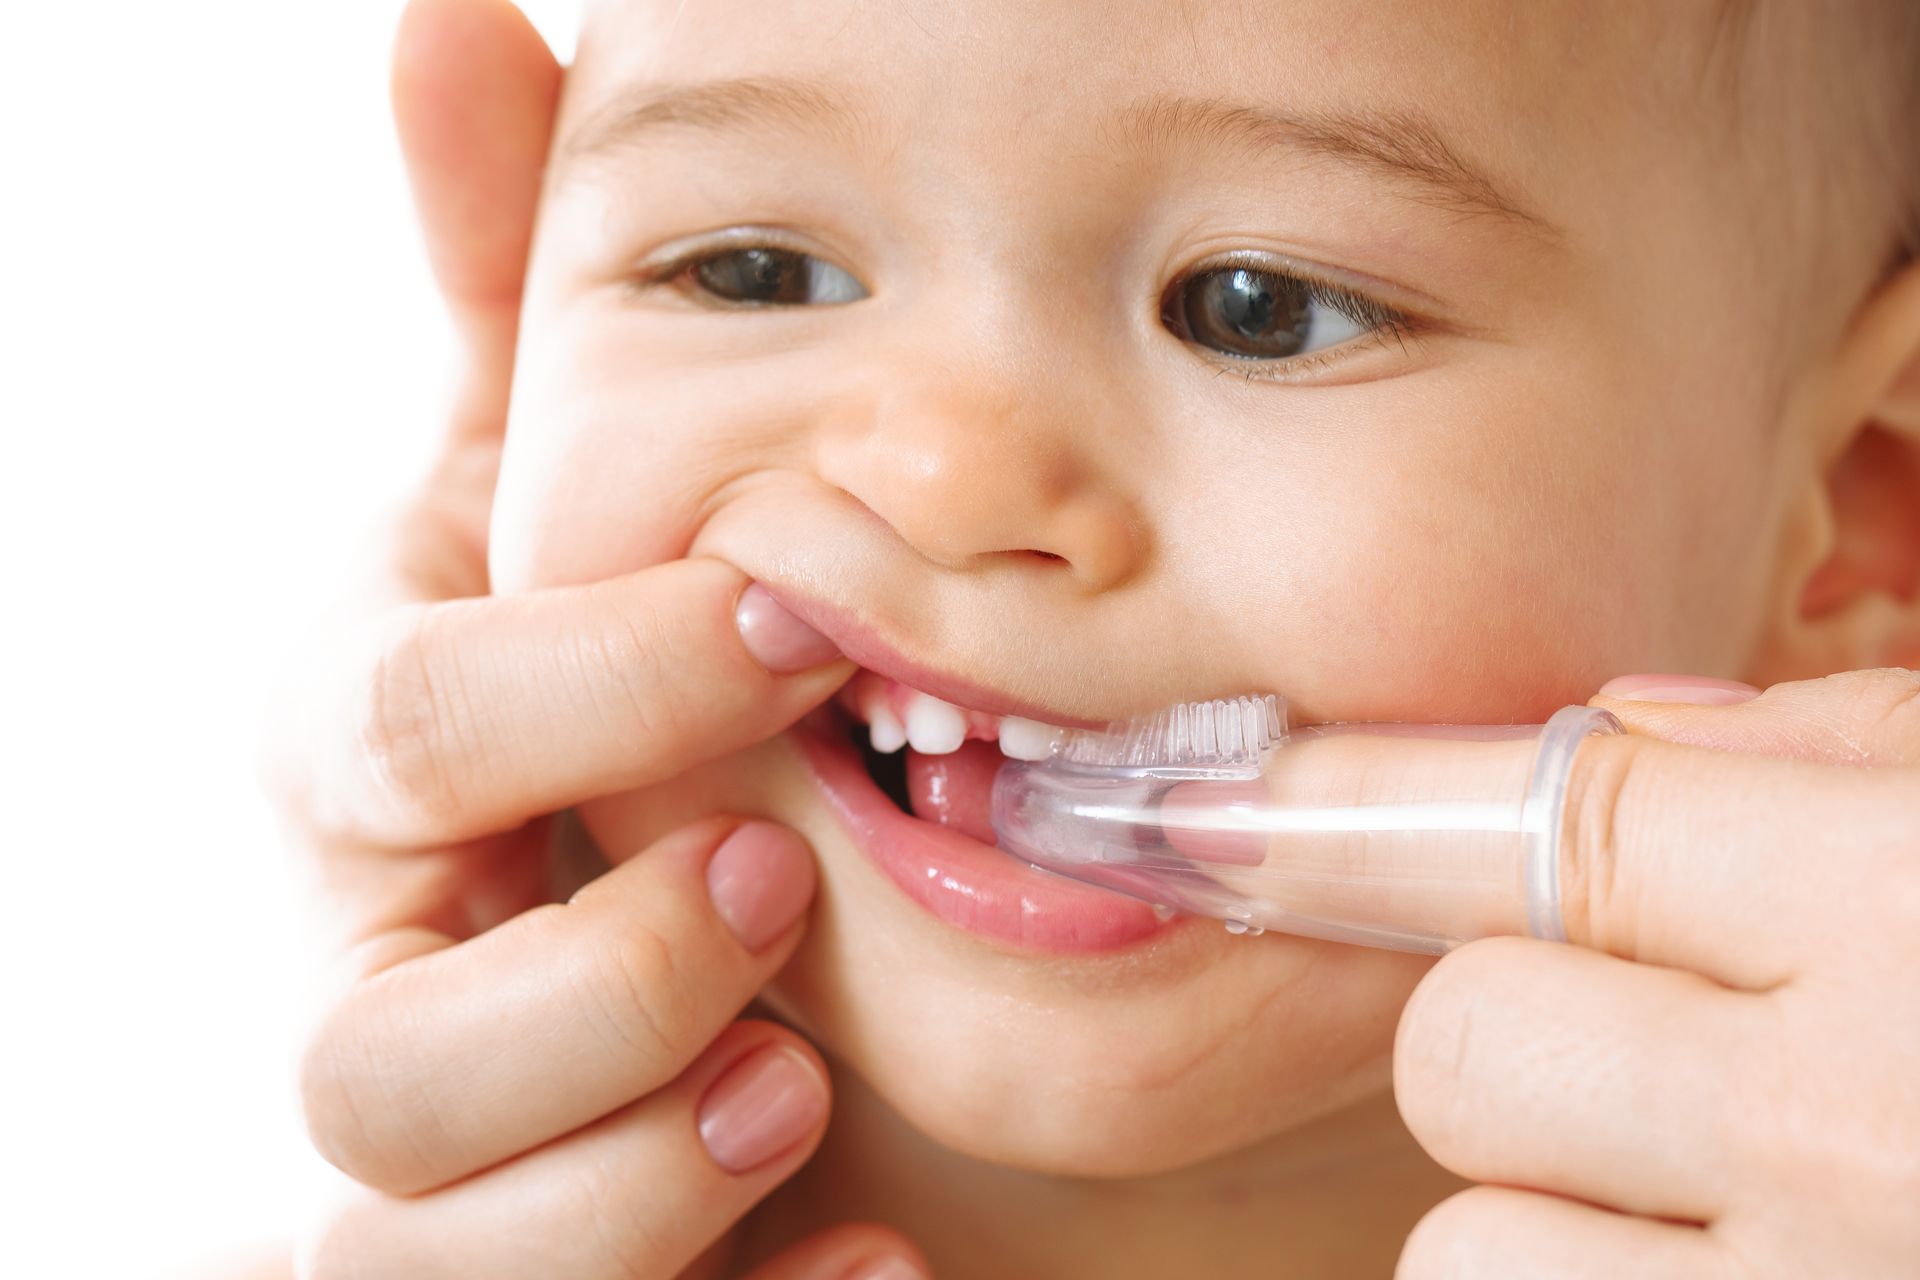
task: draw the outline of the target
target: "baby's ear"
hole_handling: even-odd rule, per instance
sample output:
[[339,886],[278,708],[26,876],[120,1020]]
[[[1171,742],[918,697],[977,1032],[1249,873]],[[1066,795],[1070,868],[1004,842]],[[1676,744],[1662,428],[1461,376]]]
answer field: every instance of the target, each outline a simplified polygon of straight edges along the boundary
[[1882,285],[1857,315],[1833,360],[1789,416],[1798,419],[1817,465],[1810,470],[1782,567],[1781,608],[1760,677],[1771,680],[1882,666],[1920,667],[1920,261],[1913,261]]

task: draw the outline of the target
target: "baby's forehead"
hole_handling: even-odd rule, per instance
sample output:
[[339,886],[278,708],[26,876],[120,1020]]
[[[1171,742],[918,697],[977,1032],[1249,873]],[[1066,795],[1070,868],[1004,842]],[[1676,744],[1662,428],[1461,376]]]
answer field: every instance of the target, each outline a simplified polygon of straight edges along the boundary
[[1426,91],[1469,78],[1507,83],[1539,80],[1543,62],[1557,73],[1549,83],[1563,94],[1579,82],[1584,68],[1608,68],[1628,54],[1642,65],[1656,49],[1661,62],[1708,56],[1729,29],[1729,0],[1371,0],[1258,0],[1244,4],[1175,3],[1170,0],[972,0],[960,5],[914,0],[587,0],[581,47],[592,58],[612,47],[659,70],[741,61],[879,68],[900,62],[1007,80],[1010,88],[1039,76],[1063,86],[1084,78],[1090,70],[1128,70],[1137,75],[1211,75],[1226,84],[1252,68],[1317,85],[1341,83],[1389,94],[1392,84],[1366,80],[1370,72],[1393,63],[1416,69]]
[[914,157],[944,149],[953,165],[983,173],[1061,157],[1184,156],[1198,143],[1239,137],[1255,155],[1262,132],[1278,147],[1371,166],[1379,177],[1428,183],[1435,198],[1469,212],[1554,203],[1557,172],[1584,180],[1582,155],[1671,138],[1698,106],[1699,61],[1716,39],[1719,0],[1374,0],[1271,0],[1258,4],[1177,4],[1162,0],[973,0],[960,6],[905,0],[596,0],[583,29],[563,130],[589,142],[610,117],[669,127],[776,123],[790,135],[857,142],[869,156]]
[[1415,115],[1444,125],[1450,146],[1466,151],[1505,147],[1531,167],[1603,141],[1606,121],[1636,121],[1650,134],[1680,128],[1701,99],[1699,79],[1725,28],[1723,0],[1372,0],[1262,0],[1251,4],[1173,3],[1168,0],[972,0],[960,5],[913,0],[590,0],[571,97],[579,110],[626,83],[774,77],[836,87],[876,123],[925,140],[927,127],[949,127],[964,116],[988,132],[1068,136],[1154,93],[1255,104],[1296,115],[1323,112]]

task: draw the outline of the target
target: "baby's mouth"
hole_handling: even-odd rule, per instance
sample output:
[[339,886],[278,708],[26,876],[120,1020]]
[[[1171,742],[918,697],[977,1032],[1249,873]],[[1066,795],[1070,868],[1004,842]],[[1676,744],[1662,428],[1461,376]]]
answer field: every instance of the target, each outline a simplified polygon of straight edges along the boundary
[[819,790],[852,841],[908,898],[948,925],[1024,950],[1061,954],[1107,953],[1158,935],[1171,919],[1144,902],[1039,870],[998,848],[991,818],[994,784],[1009,751],[1044,756],[1063,729],[956,705],[868,669],[857,674],[836,699],[807,716],[797,737]]
[[991,820],[991,798],[993,779],[1005,759],[1044,760],[1064,729],[1020,716],[993,714],[956,705],[872,671],[861,670],[834,699],[835,730],[851,738],[876,784],[900,809],[923,820],[948,826],[989,845],[995,841]]
[[1065,728],[1104,728],[1104,722],[1054,710],[909,658],[887,642],[871,623],[851,612],[802,595],[775,597],[862,667],[827,706],[804,717],[797,739],[819,791],[852,841],[908,898],[945,923],[1019,949],[1058,954],[1105,953],[1144,942],[1171,924],[1148,903],[1039,870],[999,849],[991,821],[994,781],[1007,757],[1045,758]]

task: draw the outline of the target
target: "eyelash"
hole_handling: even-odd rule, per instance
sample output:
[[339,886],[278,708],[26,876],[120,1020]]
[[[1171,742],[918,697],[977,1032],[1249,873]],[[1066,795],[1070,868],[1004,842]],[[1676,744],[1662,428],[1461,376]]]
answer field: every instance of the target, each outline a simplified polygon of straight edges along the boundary
[[1364,329],[1362,336],[1321,352],[1268,360],[1232,356],[1208,350],[1188,340],[1218,367],[1215,376],[1238,374],[1247,381],[1285,381],[1350,357],[1361,344],[1383,345],[1390,340],[1403,350],[1423,332],[1415,316],[1289,263],[1281,264],[1259,254],[1229,255],[1193,266],[1175,278],[1162,293],[1162,315],[1168,302],[1198,278],[1218,271],[1242,269],[1283,277],[1301,285],[1310,303],[1331,308]]
[[[1395,343],[1403,349],[1421,335],[1422,327],[1415,316],[1289,263],[1282,265],[1259,255],[1230,255],[1194,266],[1175,278],[1161,294],[1162,306],[1200,276],[1223,270],[1246,269],[1284,277],[1302,286],[1310,303],[1331,308],[1364,329],[1362,336],[1321,352],[1269,360],[1239,358],[1203,348],[1188,339],[1181,339],[1217,366],[1216,376],[1238,374],[1247,381],[1286,381],[1351,356],[1358,345]],[[699,305],[725,311],[777,309],[771,306],[732,302],[712,297],[691,280],[691,273],[706,261],[748,249],[763,248],[810,256],[817,256],[764,229],[757,229],[754,237],[692,247],[660,263],[645,265],[626,283],[636,294],[670,286]]]
[[636,294],[672,286],[698,304],[717,310],[749,310],[774,308],[732,302],[712,297],[691,282],[691,273],[703,263],[729,254],[755,249],[769,249],[811,257],[820,256],[788,241],[767,228],[750,228],[751,236],[728,237],[717,243],[710,242],[690,247],[659,263],[642,264],[626,282],[627,287]]

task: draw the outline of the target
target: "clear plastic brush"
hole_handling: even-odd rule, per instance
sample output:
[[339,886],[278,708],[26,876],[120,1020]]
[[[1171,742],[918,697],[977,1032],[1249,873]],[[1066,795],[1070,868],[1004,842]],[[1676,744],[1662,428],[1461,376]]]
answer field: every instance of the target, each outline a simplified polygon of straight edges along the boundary
[[1186,912],[1217,917],[1237,932],[1272,930],[1393,949],[1437,953],[1474,938],[1510,933],[1564,941],[1557,870],[1568,777],[1577,746],[1589,735],[1622,732],[1617,719],[1597,709],[1573,705],[1532,726],[1327,725],[1288,731],[1284,702],[1274,694],[1187,704],[1094,731],[1068,732],[1045,761],[1004,765],[993,787],[993,822],[1001,848],[1047,870]]

